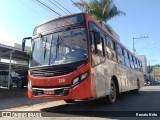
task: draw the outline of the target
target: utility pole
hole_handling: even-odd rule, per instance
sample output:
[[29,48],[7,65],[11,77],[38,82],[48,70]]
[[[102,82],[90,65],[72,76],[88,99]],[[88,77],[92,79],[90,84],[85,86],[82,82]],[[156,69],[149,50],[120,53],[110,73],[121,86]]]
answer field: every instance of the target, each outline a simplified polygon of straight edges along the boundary
[[139,39],[148,38],[148,36],[141,36],[143,37],[135,38],[133,36],[133,53],[135,54],[136,51],[135,46],[135,39]]

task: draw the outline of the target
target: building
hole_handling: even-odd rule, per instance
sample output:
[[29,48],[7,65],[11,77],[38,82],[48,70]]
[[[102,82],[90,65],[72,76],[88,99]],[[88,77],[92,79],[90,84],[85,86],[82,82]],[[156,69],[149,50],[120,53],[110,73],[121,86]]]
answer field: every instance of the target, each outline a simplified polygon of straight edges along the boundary
[[142,62],[142,67],[145,74],[148,74],[147,65],[147,58],[143,55],[138,55],[138,57]]
[[[19,48],[14,47],[5,45],[4,44],[0,44],[0,86],[4,86],[9,88],[13,85],[12,82],[11,75],[12,71],[26,71],[28,70],[28,66],[29,56],[25,53],[27,52],[21,52],[23,51]],[[20,64],[19,60],[20,61],[21,61],[25,64]],[[17,62],[14,62],[15,61]]]

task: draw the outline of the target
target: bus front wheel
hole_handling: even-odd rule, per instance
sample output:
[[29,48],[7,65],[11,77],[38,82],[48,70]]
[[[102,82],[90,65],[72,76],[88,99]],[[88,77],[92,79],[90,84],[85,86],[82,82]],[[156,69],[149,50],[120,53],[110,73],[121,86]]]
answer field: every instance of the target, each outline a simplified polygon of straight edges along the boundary
[[108,102],[109,104],[113,104],[116,100],[117,96],[117,92],[115,83],[112,79],[111,81],[110,88],[110,93],[107,97]]

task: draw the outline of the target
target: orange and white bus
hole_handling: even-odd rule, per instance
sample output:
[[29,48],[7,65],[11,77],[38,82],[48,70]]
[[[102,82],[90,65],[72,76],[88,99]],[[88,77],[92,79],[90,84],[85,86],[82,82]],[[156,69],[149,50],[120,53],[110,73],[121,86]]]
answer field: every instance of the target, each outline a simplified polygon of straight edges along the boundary
[[29,72],[28,76],[29,80],[28,87],[28,94],[29,98],[63,100],[68,103],[70,102],[74,102],[74,100],[90,100],[104,97],[108,97],[108,102],[112,104],[115,102],[118,94],[127,91],[133,90],[138,93],[140,92],[140,88],[144,85],[144,80],[141,61],[135,56],[123,45],[118,41],[104,28],[99,24],[96,20],[86,13],[72,14],[74,15],[63,16],[46,22],[36,27],[34,30],[32,37],[28,37],[23,39],[22,46],[23,52],[25,48],[25,42],[27,39],[31,39],[31,53],[29,67]]

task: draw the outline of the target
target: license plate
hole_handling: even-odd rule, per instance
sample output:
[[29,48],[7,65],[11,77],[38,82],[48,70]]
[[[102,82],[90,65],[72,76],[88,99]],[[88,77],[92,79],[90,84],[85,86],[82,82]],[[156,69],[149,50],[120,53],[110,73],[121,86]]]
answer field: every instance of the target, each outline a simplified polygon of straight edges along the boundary
[[44,94],[47,95],[51,95],[55,94],[54,90],[44,90]]

